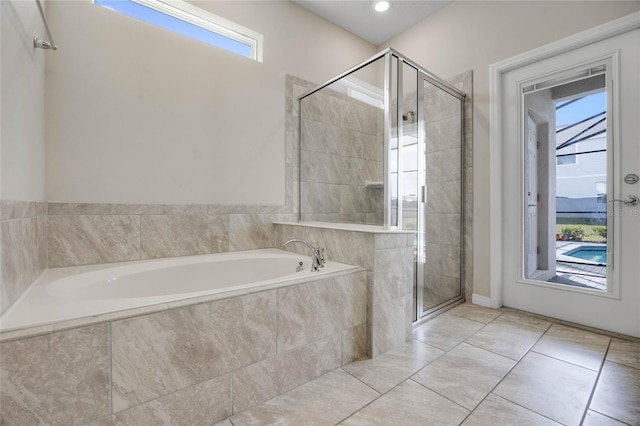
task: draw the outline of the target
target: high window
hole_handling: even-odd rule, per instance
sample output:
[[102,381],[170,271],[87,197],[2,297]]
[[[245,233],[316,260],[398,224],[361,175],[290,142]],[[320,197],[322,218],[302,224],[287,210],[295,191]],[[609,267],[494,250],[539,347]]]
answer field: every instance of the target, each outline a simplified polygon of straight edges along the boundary
[[204,42],[254,60],[262,62],[262,45],[263,35],[220,17],[181,0],[92,0],[95,4],[137,19]]

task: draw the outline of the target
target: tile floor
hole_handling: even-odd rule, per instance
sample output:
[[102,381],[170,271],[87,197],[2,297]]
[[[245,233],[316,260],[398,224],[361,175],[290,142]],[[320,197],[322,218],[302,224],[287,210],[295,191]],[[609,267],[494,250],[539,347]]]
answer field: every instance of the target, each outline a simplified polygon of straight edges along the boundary
[[225,420],[218,426],[261,425],[555,425],[640,425],[640,343],[612,338],[509,309],[494,310],[465,303],[415,329],[413,340],[400,348],[372,359],[360,360],[324,375],[293,390]]

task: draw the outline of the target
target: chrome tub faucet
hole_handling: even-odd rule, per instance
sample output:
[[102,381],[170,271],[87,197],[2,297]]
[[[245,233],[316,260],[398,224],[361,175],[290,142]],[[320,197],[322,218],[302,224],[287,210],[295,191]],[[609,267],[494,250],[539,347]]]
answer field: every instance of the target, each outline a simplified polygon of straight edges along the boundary
[[292,239],[285,242],[282,246],[286,247],[294,243],[298,243],[306,245],[312,252],[312,261],[311,272],[317,272],[321,268],[325,266],[324,248],[319,247],[317,248],[311,244],[303,240],[296,239]]

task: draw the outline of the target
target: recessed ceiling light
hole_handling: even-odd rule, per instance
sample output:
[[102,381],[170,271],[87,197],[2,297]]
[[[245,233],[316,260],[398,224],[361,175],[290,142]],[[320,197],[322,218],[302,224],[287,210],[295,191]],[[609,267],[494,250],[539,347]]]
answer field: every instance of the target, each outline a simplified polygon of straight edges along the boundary
[[378,0],[374,1],[373,6],[374,10],[380,13],[387,11],[390,7],[391,3],[387,0]]

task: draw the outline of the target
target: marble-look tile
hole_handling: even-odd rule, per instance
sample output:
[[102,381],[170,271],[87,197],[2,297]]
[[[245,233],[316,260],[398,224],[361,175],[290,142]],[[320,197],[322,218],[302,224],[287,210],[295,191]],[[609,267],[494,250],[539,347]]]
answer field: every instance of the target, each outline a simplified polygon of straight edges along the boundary
[[506,321],[498,321],[496,320],[485,326],[484,328],[467,339],[466,342],[473,345],[507,357],[516,360],[520,360],[542,335],[543,331],[539,329]]
[[359,185],[342,185],[338,186],[339,190],[339,202],[338,211],[342,213],[364,213],[369,212],[369,207],[367,198],[366,187],[361,184]]
[[626,424],[591,410],[588,410],[581,426],[622,426],[626,425]]
[[450,213],[430,213],[425,216],[425,225],[426,239],[428,243],[455,245],[459,245],[461,232],[460,214]]
[[426,207],[427,213],[460,213],[461,209],[461,181],[447,181],[445,182],[434,182],[427,186],[427,194],[428,200]]
[[559,426],[559,423],[553,421],[502,398],[492,394],[490,394],[471,414],[461,425],[468,426],[507,425],[530,426]]
[[423,300],[424,306],[436,306],[441,303],[462,295],[462,291],[460,283],[460,278],[434,274],[434,273],[425,268],[423,292]]
[[111,204],[110,214],[117,215],[129,215],[152,214],[162,214],[164,210],[164,206],[160,204]]
[[375,250],[390,249],[407,247],[407,233],[385,233],[383,234],[375,234],[375,241]]
[[366,356],[367,354],[367,345],[366,334],[367,336],[366,323],[346,329],[342,333],[342,365],[352,362]]
[[163,210],[162,214],[167,215],[204,215],[208,213],[208,206],[199,204],[167,204],[163,206]]
[[521,325],[540,329],[544,331],[548,329],[552,325],[551,321],[545,318],[523,312],[512,310],[505,310],[497,319],[498,322],[507,321]]
[[163,214],[163,205],[159,204],[121,204],[99,203],[57,203],[48,203],[48,215],[127,215],[150,214]]
[[334,260],[343,263],[360,266],[368,270],[373,270],[373,264],[374,236],[370,233],[346,231],[327,229],[320,229],[322,243],[325,248],[325,254],[328,259]]
[[428,185],[435,182],[456,181],[460,181],[461,171],[461,164],[462,160],[460,147],[456,147],[442,151],[432,152],[427,154],[426,167],[426,184]]
[[73,216],[48,216],[48,257],[49,267],[56,267],[136,260],[140,259],[140,221],[139,216],[127,215],[77,215]]
[[111,325],[111,338],[113,397],[113,411],[117,412],[149,400],[159,397],[256,362],[275,354],[275,290],[180,308],[144,316],[115,321]]
[[212,426],[234,426],[229,419],[226,419],[222,421],[217,423],[214,425]]
[[112,416],[108,422],[103,421],[99,426],[155,425],[160,426],[209,426],[213,423],[228,418],[231,414],[231,374],[226,374],[221,376],[187,388],[120,412]]
[[348,140],[356,143],[354,144],[362,150],[361,158],[375,161],[379,161],[378,150],[383,148],[384,140],[376,134],[372,134],[355,131],[348,131]]
[[607,416],[626,423],[634,425],[640,424],[640,370],[638,369],[606,361],[602,369],[591,404],[590,409]]
[[363,271],[334,278],[336,288],[333,301],[337,307],[336,311],[340,319],[341,330],[362,324],[366,322],[367,312],[368,282],[368,277],[367,272]]
[[38,216],[43,213],[39,213],[38,205],[43,203],[34,201],[6,200],[0,200],[0,220],[2,221],[20,219]]
[[352,99],[349,99],[345,104],[342,113],[341,121],[340,125],[346,128],[373,135],[377,134],[376,121],[376,109],[368,105]]
[[[281,353],[317,340],[340,331],[340,319],[337,315],[337,308],[333,303],[335,296],[335,285],[320,285],[318,281],[277,289],[277,352]],[[332,283],[326,279],[323,283]]]
[[300,182],[301,204],[301,213],[336,213],[340,208],[340,200],[341,192],[341,185],[313,182]]
[[379,394],[347,373],[341,370],[336,370],[255,407],[233,416],[231,420],[234,426],[253,425],[303,425],[307,426],[324,425],[334,425],[361,408],[379,396]]
[[224,252],[229,250],[229,218],[225,215],[142,215],[140,224],[141,244],[141,258],[146,259],[190,255]]
[[344,366],[343,369],[382,394],[387,392],[408,378],[417,371],[442,356],[445,352],[438,349],[415,340],[411,340],[400,348],[390,351],[371,359],[365,359],[359,360]]
[[346,178],[341,175],[341,167],[342,157],[332,154],[307,151],[301,151],[300,172],[300,178],[302,182],[309,182],[333,184],[343,184]]
[[430,83],[425,83],[424,102],[424,108],[425,120],[429,123],[453,117],[457,117],[459,123],[461,119],[461,101],[442,90],[430,85]]
[[58,215],[105,215],[111,214],[113,205],[105,203],[67,203],[49,202],[47,205],[47,213],[49,216]]
[[360,272],[339,277],[282,288],[277,290],[277,352],[280,353],[341,331],[344,329],[365,323],[366,319],[367,293],[366,272]]
[[398,424],[409,425],[459,425],[470,412],[430,390],[425,388],[410,379],[403,383],[339,424],[352,426],[389,425],[391,419],[398,419]]
[[591,370],[531,352],[526,355],[496,388],[493,393],[512,402],[565,425],[579,425],[585,411],[598,374]]
[[413,380],[433,390],[449,399],[470,410],[474,409],[510,370],[516,363],[515,361],[470,345],[462,343],[412,376]]
[[378,303],[373,305],[371,319],[371,356],[375,357],[381,354],[398,347],[405,343],[406,339],[406,329],[405,325],[406,319],[406,301],[404,296],[399,298]]
[[460,117],[452,117],[450,118],[441,120],[434,122],[426,123],[426,152],[429,153],[451,149],[459,148],[461,143],[461,134]]
[[457,278],[461,276],[460,253],[460,245],[438,244],[426,243],[425,262],[425,273]]
[[274,221],[282,220],[286,220],[285,215],[251,214],[237,215],[233,214],[229,216],[229,251],[235,251],[256,249],[273,247],[273,234],[272,230]]
[[500,316],[504,311],[497,309],[488,308],[470,303],[464,303],[444,313],[447,315],[451,315],[487,324],[494,320],[496,317]]
[[334,335],[288,352],[280,354],[233,372],[233,413],[239,413],[257,404],[282,394],[313,379],[336,369],[341,365],[341,333]]
[[482,328],[485,324],[478,322],[469,320],[462,318],[450,316],[439,316],[417,327],[414,332],[414,338],[443,350],[448,351]]
[[374,283],[372,288],[373,292],[373,304],[393,299],[406,295],[410,284],[413,280],[413,253],[411,249],[403,248],[397,249],[375,250],[374,259]]
[[47,265],[46,250],[46,217],[41,216],[4,221],[0,222],[0,268],[1,272],[0,291],[0,314],[16,301],[23,293],[44,271]]
[[535,345],[531,350],[539,353],[597,371],[600,370],[606,352],[609,345],[610,338],[605,336],[578,329],[557,324],[554,324]]
[[612,339],[611,344],[605,360],[613,362],[640,369],[640,343],[617,339]]
[[345,104],[335,97],[328,94],[331,89],[323,89],[301,100],[300,111],[301,117],[329,124],[340,125]]
[[109,356],[109,343],[108,326],[103,324],[4,343],[1,345],[0,360],[1,379],[0,396],[2,410],[0,423],[10,425],[45,424],[78,425],[108,415],[110,408],[108,354]]

